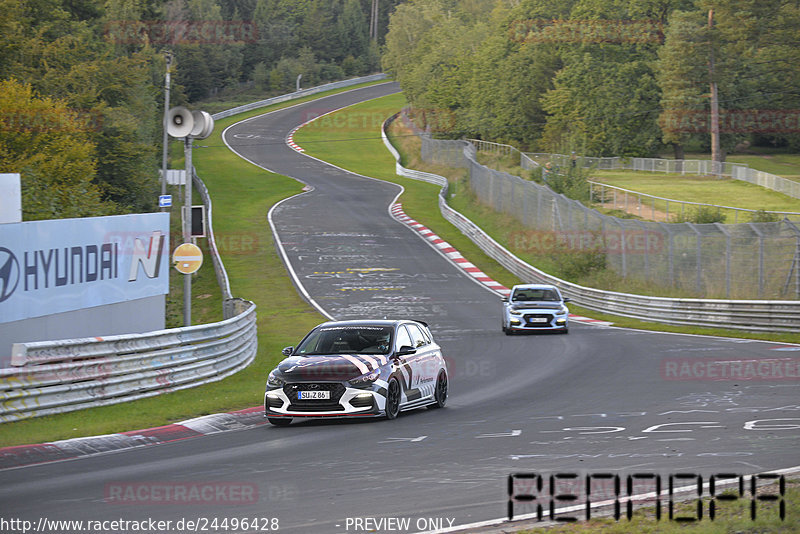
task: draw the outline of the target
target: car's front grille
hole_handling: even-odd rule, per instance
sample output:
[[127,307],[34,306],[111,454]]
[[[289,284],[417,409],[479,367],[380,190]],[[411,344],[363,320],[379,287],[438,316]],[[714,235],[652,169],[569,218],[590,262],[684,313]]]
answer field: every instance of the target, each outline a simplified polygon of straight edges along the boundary
[[[550,327],[553,318],[553,314],[526,314],[522,317],[525,319],[525,326],[530,327]],[[545,321],[540,320],[545,318]]]
[[323,404],[313,405],[306,405],[290,404],[289,411],[300,412],[316,412],[339,411],[344,411],[343,405],[339,404],[332,405],[328,403]]
[[[345,391],[345,387],[341,383],[325,382],[317,383],[294,383],[284,385],[284,392],[290,400],[291,404],[289,409],[296,411],[330,411],[343,410],[340,400]],[[308,399],[302,400],[298,399],[298,391],[330,391],[330,399]]]

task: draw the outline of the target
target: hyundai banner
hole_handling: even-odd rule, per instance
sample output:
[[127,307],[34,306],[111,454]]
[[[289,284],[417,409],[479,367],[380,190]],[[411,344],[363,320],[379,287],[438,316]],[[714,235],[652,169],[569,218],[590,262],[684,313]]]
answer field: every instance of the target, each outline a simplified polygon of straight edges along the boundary
[[169,213],[151,213],[130,215],[37,221],[0,225],[0,324],[9,322],[155,296],[168,293]]

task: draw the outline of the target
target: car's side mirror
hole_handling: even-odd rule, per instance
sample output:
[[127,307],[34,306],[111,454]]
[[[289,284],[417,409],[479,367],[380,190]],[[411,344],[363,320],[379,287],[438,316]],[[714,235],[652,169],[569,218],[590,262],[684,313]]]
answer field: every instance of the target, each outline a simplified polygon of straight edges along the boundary
[[294,349],[293,345],[282,349],[281,353],[285,356],[291,356],[292,353]]
[[564,297],[566,298],[563,298],[563,302],[566,303],[566,302],[570,302],[572,300],[568,297]]
[[396,353],[397,356],[402,356],[414,354],[416,353],[416,348],[409,346],[402,346]]
[[502,302],[509,302],[509,298],[507,297],[502,297]]

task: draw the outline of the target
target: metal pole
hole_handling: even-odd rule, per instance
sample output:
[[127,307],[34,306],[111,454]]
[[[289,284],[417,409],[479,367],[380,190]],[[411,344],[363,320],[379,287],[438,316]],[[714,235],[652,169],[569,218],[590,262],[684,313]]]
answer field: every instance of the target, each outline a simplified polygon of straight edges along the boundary
[[[192,178],[193,174],[192,159],[192,136],[186,136],[184,149],[185,155],[186,178],[185,191],[185,216],[183,232],[184,243],[188,243],[191,239],[192,217]],[[184,326],[191,326],[191,274],[184,274]]]
[[800,238],[798,238],[796,244],[796,249],[794,261],[795,271],[795,288],[796,298],[800,300]]
[[[169,111],[170,89],[171,82],[170,79],[170,70],[172,59],[171,52],[167,51],[165,57],[166,63],[165,86],[165,100],[163,126],[163,134],[162,143],[163,143],[162,158],[161,194],[166,195],[166,176],[168,165],[168,117]],[[161,208],[161,212],[166,211],[166,208]]]
[[615,221],[619,224],[620,230],[620,238],[619,240],[621,248],[622,270],[622,274],[623,278],[627,278],[627,260],[626,255],[625,236],[625,232],[623,224],[621,220]]
[[674,240],[672,232],[666,227],[668,235],[669,242],[668,246],[668,250],[669,258],[668,256],[669,270],[670,286],[675,288],[674,263]]
[[731,279],[731,256],[732,252],[731,239],[731,235],[721,223],[714,223],[720,232],[723,233],[726,239],[726,250],[725,267],[726,289],[726,299],[730,299]]

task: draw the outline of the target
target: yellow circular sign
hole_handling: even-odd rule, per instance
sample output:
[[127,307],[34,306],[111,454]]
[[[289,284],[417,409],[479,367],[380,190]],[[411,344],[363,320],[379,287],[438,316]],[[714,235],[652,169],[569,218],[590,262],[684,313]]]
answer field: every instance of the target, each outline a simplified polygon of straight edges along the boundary
[[192,243],[183,243],[176,248],[173,253],[173,259],[174,267],[180,272],[184,274],[191,274],[197,271],[202,266],[203,258],[201,249]]

